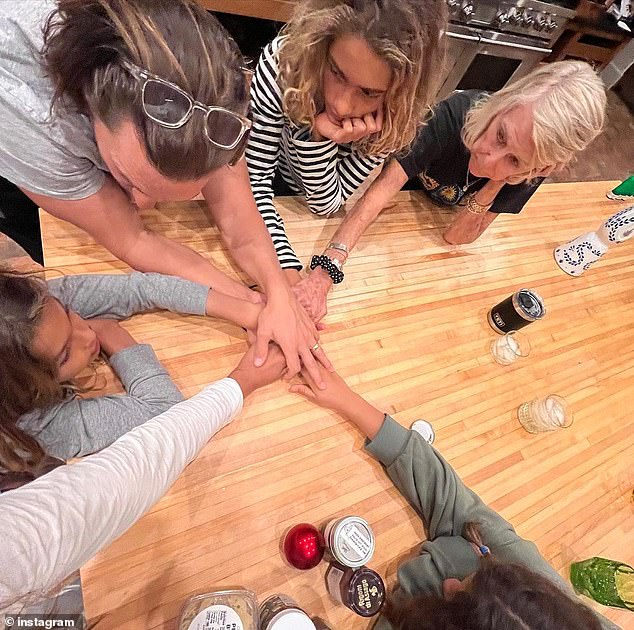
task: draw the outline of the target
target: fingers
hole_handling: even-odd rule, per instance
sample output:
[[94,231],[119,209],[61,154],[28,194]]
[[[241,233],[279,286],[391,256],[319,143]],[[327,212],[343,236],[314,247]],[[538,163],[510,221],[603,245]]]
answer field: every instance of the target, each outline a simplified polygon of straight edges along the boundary
[[343,120],[342,124],[342,128],[345,133],[349,135],[353,135],[354,127],[353,120],[348,118]]
[[290,392],[299,394],[309,399],[314,399],[316,398],[314,393],[309,386],[302,384],[294,384],[289,387]]
[[318,350],[313,350],[313,355],[321,365],[325,368],[330,371],[334,371],[334,369],[324,350],[319,346]]
[[342,132],[342,128],[332,123],[325,112],[315,117],[315,129],[323,137],[331,140],[337,142],[336,136]]
[[262,366],[265,362],[268,356],[269,344],[271,340],[271,336],[269,333],[265,333],[258,330],[255,341],[254,350],[254,365],[258,367]]
[[303,359],[303,355],[301,351],[299,356],[298,356],[296,347],[291,349],[281,345],[281,349],[284,355],[286,361],[287,371],[284,377],[285,380],[289,380],[298,374],[301,368],[300,357]]
[[375,114],[375,123],[377,128],[376,130],[377,132],[382,130],[384,118],[384,109],[382,105],[377,111]]
[[[317,328],[306,308],[301,305],[298,315],[298,323],[303,330],[303,335],[306,341],[306,345],[310,346],[319,340],[319,336]],[[308,343],[313,339],[312,343]]]
[[321,373],[318,365],[313,354],[312,348],[309,348],[301,354],[302,358],[302,362],[305,370],[315,384],[317,389],[323,390],[326,389],[326,385]]
[[363,118],[364,123],[367,131],[367,136],[377,132],[379,128],[378,127],[375,116],[371,113],[367,113]]
[[[318,388],[315,382],[311,376],[305,368],[302,368],[301,373],[301,377],[305,382],[311,391],[315,392]],[[318,368],[319,370],[319,365]]]

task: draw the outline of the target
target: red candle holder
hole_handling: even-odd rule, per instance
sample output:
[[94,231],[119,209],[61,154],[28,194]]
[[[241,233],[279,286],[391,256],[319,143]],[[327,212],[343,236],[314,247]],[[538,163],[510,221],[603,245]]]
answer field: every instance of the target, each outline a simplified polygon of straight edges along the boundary
[[319,564],[323,557],[325,548],[324,539],[322,534],[317,528],[310,524],[306,523],[301,523],[291,528],[286,534],[283,545],[284,555],[291,566],[301,570],[307,570],[313,568]]

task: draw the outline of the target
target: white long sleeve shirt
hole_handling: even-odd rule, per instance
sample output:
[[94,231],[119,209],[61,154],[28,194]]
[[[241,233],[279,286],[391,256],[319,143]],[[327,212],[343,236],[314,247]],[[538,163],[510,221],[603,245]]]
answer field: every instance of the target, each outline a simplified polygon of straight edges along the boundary
[[27,604],[47,597],[51,590],[129,528],[164,494],[212,436],[234,418],[242,408],[243,397],[239,385],[232,378],[226,378],[207,387],[200,393],[130,431],[104,450],[77,463],[60,467],[24,486],[0,495],[0,611],[14,610],[17,604]]
[[277,37],[264,50],[259,61],[251,87],[251,110],[253,122],[246,153],[251,185],[257,206],[270,233],[282,268],[302,269],[302,265],[295,253],[285,231],[284,224],[273,203],[273,180],[277,169],[293,191],[304,196],[311,212],[328,217],[338,210],[359,187],[376,167],[383,163],[386,156],[371,156],[360,153],[349,144],[337,144],[331,140],[313,141],[309,127],[296,127],[284,113],[281,90],[278,80],[279,71],[277,57],[283,38]]

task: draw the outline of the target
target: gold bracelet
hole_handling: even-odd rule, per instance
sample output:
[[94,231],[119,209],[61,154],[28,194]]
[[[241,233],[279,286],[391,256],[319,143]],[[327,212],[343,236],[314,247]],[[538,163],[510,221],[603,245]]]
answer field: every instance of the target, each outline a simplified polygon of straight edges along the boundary
[[467,211],[473,214],[483,214],[488,211],[491,206],[493,202],[485,205],[480,203],[476,201],[474,192],[468,196],[466,205]]

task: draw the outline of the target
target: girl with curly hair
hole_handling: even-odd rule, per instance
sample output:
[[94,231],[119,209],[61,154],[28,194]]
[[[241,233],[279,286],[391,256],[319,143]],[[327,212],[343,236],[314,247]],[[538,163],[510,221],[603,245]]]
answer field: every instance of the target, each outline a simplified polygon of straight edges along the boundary
[[[445,0],[307,0],[298,4],[296,12],[278,37],[265,48],[257,67],[251,89],[251,106],[253,125],[246,153],[251,185],[260,212],[272,237],[281,264],[293,286],[300,282],[302,265],[286,235],[283,222],[273,203],[274,189],[278,184],[295,194],[303,195],[311,212],[324,216],[334,214],[387,156],[403,150],[412,142],[436,92],[437,78],[444,56],[444,32],[446,24]],[[302,304],[301,291],[296,291]]]

